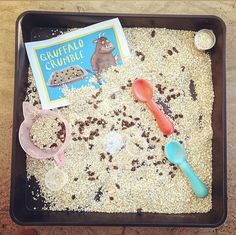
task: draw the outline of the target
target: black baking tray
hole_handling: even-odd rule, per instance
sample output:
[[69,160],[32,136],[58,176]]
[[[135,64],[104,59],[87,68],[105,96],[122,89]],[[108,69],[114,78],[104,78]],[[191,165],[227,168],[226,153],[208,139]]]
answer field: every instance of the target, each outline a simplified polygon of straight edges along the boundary
[[[13,123],[12,155],[11,178],[10,209],[11,218],[18,224],[23,225],[82,225],[89,226],[93,225],[110,226],[178,226],[201,227],[215,227],[220,225],[225,221],[227,213],[227,183],[226,179],[227,175],[226,163],[226,81],[225,57],[226,51],[226,28],[224,23],[219,17],[204,15],[148,15],[114,14],[47,12],[41,12],[32,11],[25,12],[19,16],[16,23],[15,66],[15,81]],[[212,199],[213,207],[211,211],[207,213],[177,214],[149,213],[115,213],[111,214],[107,213],[95,213],[64,211],[53,212],[41,210],[43,198],[35,202],[31,197],[27,186],[25,153],[19,143],[18,136],[19,126],[23,120],[22,107],[22,103],[25,97],[27,80],[27,73],[29,65],[24,43],[34,40],[40,40],[52,37],[51,33],[51,29],[60,29],[84,27],[98,22],[110,19],[118,16],[123,27],[158,27],[172,29],[192,30],[196,31],[205,28],[209,28],[213,30],[217,38],[216,45],[209,51],[212,61],[212,75],[215,98],[212,117],[213,135],[213,166]],[[35,183],[35,190],[37,190],[37,184]],[[38,208],[33,211],[33,207]]]

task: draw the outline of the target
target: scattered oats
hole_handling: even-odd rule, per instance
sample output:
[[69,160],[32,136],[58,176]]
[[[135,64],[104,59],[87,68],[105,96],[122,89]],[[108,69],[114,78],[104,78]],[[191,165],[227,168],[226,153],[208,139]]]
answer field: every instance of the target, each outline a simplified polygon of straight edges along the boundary
[[63,124],[62,124],[55,119],[55,118],[48,115],[49,116],[43,116],[38,118],[33,124],[30,130],[30,136],[34,145],[35,145],[41,149],[48,149],[58,147],[64,142],[65,138],[65,133],[63,129]]
[[[212,175],[212,136],[211,119],[214,94],[213,92],[210,55],[198,50],[194,45],[194,32],[153,28],[124,28],[131,53],[131,57],[124,65],[111,68],[100,76],[108,82],[103,84],[101,90],[94,88],[93,84],[98,82],[95,77],[90,80],[91,87],[69,90],[64,86],[63,91],[71,106],[53,110],[60,113],[69,123],[73,134],[73,139],[65,152],[65,165],[62,170],[67,174],[68,180],[61,190],[53,191],[47,188],[45,184],[45,174],[56,166],[54,161],[42,161],[27,157],[27,179],[34,175],[39,185],[41,194],[45,199],[44,210],[64,210],[110,212],[126,212],[191,213],[206,213],[211,209]],[[183,142],[188,154],[187,159],[196,173],[209,188],[209,195],[204,199],[197,198],[193,192],[184,174],[167,160],[161,162],[165,157],[162,148],[171,139],[176,139]],[[154,89],[154,99],[163,110],[167,110],[169,116],[178,132],[166,137],[161,133],[153,116],[146,108],[144,104],[135,101],[131,93],[131,84],[138,76],[150,81]],[[29,69],[29,76],[26,95],[25,99],[39,107],[41,107],[37,92],[32,90],[35,85],[31,69]],[[113,157],[107,150],[104,145],[107,134],[112,131],[121,135],[124,145],[120,152],[121,141],[115,141],[111,149],[116,151],[117,156]],[[189,88],[190,80],[194,81],[197,99],[193,101]],[[135,51],[141,52],[146,58],[141,61]],[[161,87],[161,92],[158,91],[159,83]],[[95,97],[99,90],[99,97]],[[171,97],[167,103],[167,96]],[[173,52],[168,54],[168,49]],[[177,113],[179,118],[174,118]],[[96,103],[97,108],[93,109]],[[94,146],[89,150],[90,145]],[[89,180],[92,176],[94,180]]]

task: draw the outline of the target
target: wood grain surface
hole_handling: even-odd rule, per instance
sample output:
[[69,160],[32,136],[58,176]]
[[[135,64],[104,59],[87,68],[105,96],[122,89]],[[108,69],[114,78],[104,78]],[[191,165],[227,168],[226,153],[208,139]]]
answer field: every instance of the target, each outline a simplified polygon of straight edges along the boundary
[[[236,148],[236,78],[236,1],[110,1],[31,1],[0,1],[0,103],[0,128],[1,132],[0,139],[0,235],[21,235],[26,234],[30,235],[34,234],[47,235],[71,235],[75,234],[90,235],[96,234],[117,235],[138,235],[171,234],[175,235],[180,234],[223,234],[227,235],[236,234]],[[13,101],[14,75],[14,66],[15,22],[18,15],[27,10],[45,10],[62,11],[85,12],[103,12],[138,13],[173,14],[211,14],[220,16],[225,21],[227,28],[227,120],[228,130],[227,132],[228,142],[228,216],[226,222],[222,226],[213,229],[181,228],[148,228],[126,227],[24,227],[18,226],[11,221],[9,214],[9,198],[11,151],[12,117]]]

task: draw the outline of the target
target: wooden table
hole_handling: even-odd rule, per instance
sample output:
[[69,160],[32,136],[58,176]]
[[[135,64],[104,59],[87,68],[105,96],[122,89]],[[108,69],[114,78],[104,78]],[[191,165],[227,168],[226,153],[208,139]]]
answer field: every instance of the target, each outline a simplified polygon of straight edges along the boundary
[[[0,1],[0,44],[1,48],[0,53],[1,64],[0,75],[0,110],[1,108],[0,126],[1,130],[0,143],[1,150],[0,155],[1,161],[0,166],[0,235],[27,234],[54,235],[77,234],[111,234],[115,235],[142,234],[142,235],[155,234],[226,234],[224,235],[236,234],[236,168],[236,99],[236,51],[235,47],[236,43],[236,1],[226,1],[222,2],[212,1],[122,1],[49,1]],[[14,52],[15,22],[18,15],[27,10],[45,10],[62,11],[85,12],[112,12],[141,13],[170,14],[211,14],[220,16],[225,22],[227,26],[227,121],[228,129],[227,133],[228,137],[228,217],[224,225],[218,228],[212,229],[178,228],[153,228],[119,227],[41,227],[25,228],[17,225],[12,222],[9,216],[9,198],[11,151],[12,117],[14,77]]]

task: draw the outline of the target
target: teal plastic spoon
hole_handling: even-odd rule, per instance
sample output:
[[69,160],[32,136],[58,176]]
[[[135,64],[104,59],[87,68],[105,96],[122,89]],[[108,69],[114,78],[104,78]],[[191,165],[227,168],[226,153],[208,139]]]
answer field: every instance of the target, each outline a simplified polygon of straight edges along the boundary
[[195,194],[200,198],[205,198],[208,194],[208,190],[206,186],[198,177],[194,172],[186,160],[186,151],[183,145],[182,145],[177,141],[169,141],[165,146],[165,153],[167,157],[170,162],[179,166],[179,167],[188,178],[188,179]]

